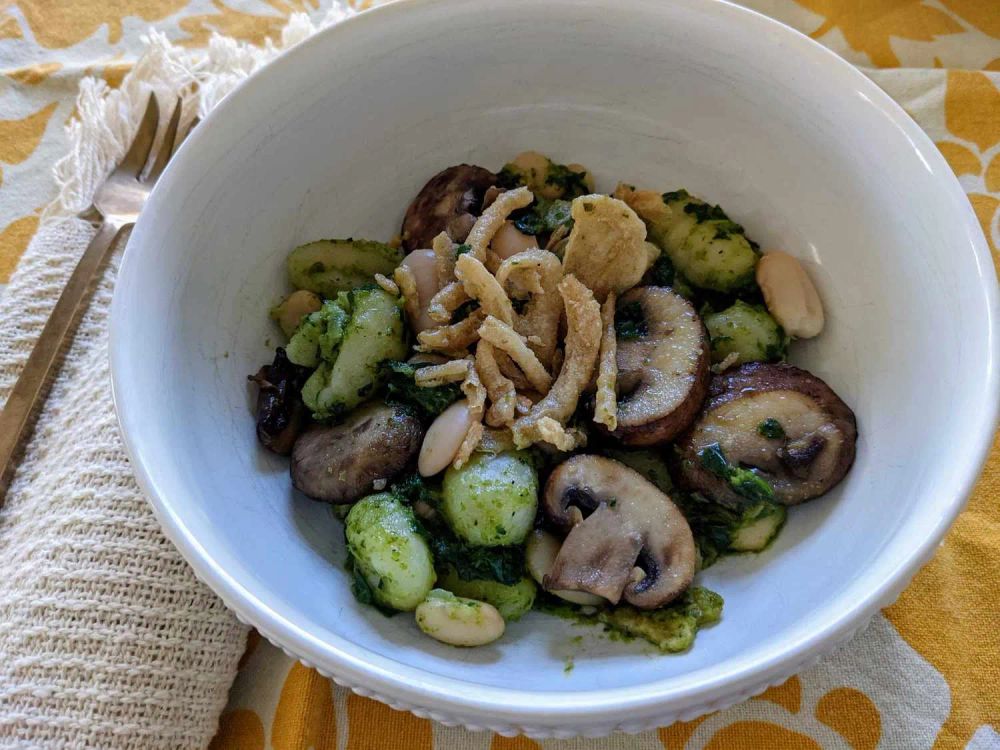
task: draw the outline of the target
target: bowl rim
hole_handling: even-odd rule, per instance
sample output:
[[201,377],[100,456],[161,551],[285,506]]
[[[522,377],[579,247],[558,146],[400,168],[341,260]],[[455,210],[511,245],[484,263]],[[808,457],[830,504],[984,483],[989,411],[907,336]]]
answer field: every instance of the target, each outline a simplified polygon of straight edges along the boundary
[[[831,87],[855,89],[904,136],[938,181],[945,196],[965,206],[964,219],[982,293],[989,309],[984,346],[986,369],[981,388],[986,402],[969,444],[977,447],[961,460],[955,490],[940,501],[940,513],[929,534],[909,551],[879,586],[823,626],[751,661],[735,656],[724,669],[699,669],[681,676],[691,684],[666,687],[663,682],[678,682],[678,675],[637,686],[579,691],[535,691],[495,687],[438,675],[355,648],[354,652],[316,637],[264,603],[219,565],[210,552],[194,537],[158,486],[154,461],[144,451],[137,407],[124,397],[123,362],[130,356],[123,328],[128,319],[122,292],[137,272],[137,251],[125,251],[111,308],[109,349],[113,401],[124,445],[139,484],[163,530],[202,581],[216,592],[241,621],[249,624],[282,650],[355,692],[445,723],[509,733],[523,731],[534,736],[573,736],[579,734],[605,734],[615,729],[638,731],[732,705],[788,678],[854,634],[881,608],[892,602],[927,561],[966,503],[989,452],[1000,411],[1000,342],[995,331],[1000,315],[995,268],[982,229],[956,177],[928,136],[893,99],[850,63],[812,39],[774,19],[725,0],[674,0],[673,5],[716,17],[787,44],[790,57],[808,55],[827,68]],[[396,0],[348,18],[304,40],[244,80],[214,108],[180,148],[188,151],[217,120],[225,121],[255,84],[290,66],[309,49],[363,26],[376,26],[392,14],[416,14],[431,6],[475,4],[476,0]],[[657,0],[615,0],[638,8],[657,9]]]

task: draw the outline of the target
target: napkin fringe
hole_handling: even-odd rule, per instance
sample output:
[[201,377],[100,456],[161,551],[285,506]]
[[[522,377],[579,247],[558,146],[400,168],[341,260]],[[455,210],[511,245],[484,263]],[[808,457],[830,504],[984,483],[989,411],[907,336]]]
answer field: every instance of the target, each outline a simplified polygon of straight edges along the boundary
[[152,29],[141,38],[146,48],[117,88],[112,88],[102,79],[88,77],[81,79],[75,114],[67,126],[69,152],[54,165],[53,172],[58,191],[57,197],[42,211],[41,224],[47,225],[83,211],[88,207],[96,190],[128,149],[151,92],[156,95],[161,105],[161,124],[165,124],[171,107],[179,98],[183,105],[182,129],[196,114],[202,118],[241,82],[273,58],[324,28],[357,13],[347,4],[335,4],[318,24],[305,13],[292,13],[278,41],[266,40],[264,46],[256,46],[214,33],[206,50],[191,51],[171,43],[164,34]]

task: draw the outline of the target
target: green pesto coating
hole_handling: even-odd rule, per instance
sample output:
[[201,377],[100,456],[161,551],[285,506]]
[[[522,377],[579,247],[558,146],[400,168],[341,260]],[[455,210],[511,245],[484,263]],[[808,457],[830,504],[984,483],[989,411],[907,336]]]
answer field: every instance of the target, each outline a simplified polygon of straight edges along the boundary
[[352,506],[345,523],[348,549],[353,558],[355,567],[367,582],[378,604],[396,610],[412,612],[434,586],[436,578],[432,555],[424,537],[420,534],[412,510],[391,493],[379,493],[364,498]]
[[664,194],[663,198],[668,211],[642,217],[647,225],[649,239],[666,252],[678,272],[695,287],[721,292],[734,292],[753,285],[758,254],[739,225],[729,220],[721,208],[707,204],[682,190]]
[[379,365],[386,360],[397,360],[406,356],[406,347],[402,312],[395,298],[378,287],[354,290],[351,294],[351,317],[344,331],[335,360],[324,360],[305,383],[302,392],[303,401],[317,419],[336,418],[342,416],[372,395],[382,376]]
[[664,653],[674,653],[684,651],[691,647],[699,628],[718,622],[722,615],[723,599],[720,595],[703,587],[693,586],[686,591],[676,600],[657,610],[641,610],[626,604],[589,613],[574,605],[550,597],[540,598],[537,608],[547,613],[585,624],[601,624],[606,634],[612,640],[628,641],[638,638],[646,641]]
[[390,277],[403,258],[403,250],[373,241],[349,239],[332,239],[312,242],[295,248],[288,256],[287,267],[290,281],[298,289],[306,289],[326,297],[333,297],[342,291],[347,291],[373,282],[376,272]]
[[516,621],[533,606],[538,587],[531,578],[523,577],[515,584],[508,585],[495,581],[482,579],[464,580],[450,567],[443,571],[438,582],[438,586],[459,596],[487,602],[497,609],[505,621]]
[[763,306],[749,304],[739,299],[731,306],[719,312],[711,313],[703,318],[711,340],[711,353],[713,363],[723,362],[731,353],[737,355],[734,365],[757,361],[775,361],[783,359],[786,354],[788,339],[781,327]]
[[536,469],[529,455],[523,452],[507,452],[494,455],[476,452],[460,470],[449,466],[443,481],[443,497],[441,509],[446,521],[458,537],[472,546],[501,546],[522,544],[530,530],[536,515],[538,500],[538,478]]

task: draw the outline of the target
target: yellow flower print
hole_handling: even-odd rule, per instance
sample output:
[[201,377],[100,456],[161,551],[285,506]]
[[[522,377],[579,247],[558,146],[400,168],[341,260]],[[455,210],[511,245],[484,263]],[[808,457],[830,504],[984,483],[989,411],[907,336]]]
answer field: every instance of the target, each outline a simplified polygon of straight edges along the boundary
[[33,86],[43,82],[62,68],[62,64],[55,61],[43,63],[7,72],[8,77],[23,85]]
[[318,7],[318,0],[265,0],[275,10],[274,14],[260,15],[238,10],[227,4],[225,0],[211,0],[216,12],[194,15],[181,19],[180,26],[188,34],[187,38],[180,40],[180,44],[190,47],[203,47],[214,32],[257,45],[263,44],[266,38],[277,38],[292,12],[302,11]]
[[347,700],[347,709],[349,720],[349,732],[346,750],[385,750],[389,748],[397,748],[409,750],[433,750],[432,728],[429,720],[419,718],[405,711],[397,711],[379,702],[351,693]]
[[844,737],[854,750],[875,750],[881,737],[881,716],[872,701],[861,691],[848,687],[842,687],[830,691],[821,698],[816,706],[815,715],[822,722]]
[[48,0],[19,0],[17,4],[33,34],[37,43],[46,48],[63,48],[72,46],[90,37],[103,26],[107,26],[108,41],[113,44],[121,40],[123,31],[122,22],[125,17],[137,17],[148,22],[162,19],[182,9],[189,0],[104,0],[74,0],[62,2],[52,2]]
[[263,725],[260,719],[254,711],[240,709],[232,711],[228,711],[221,716],[217,733],[210,743],[208,750],[265,750],[265,735]]
[[[881,717],[874,703],[862,691],[849,687],[835,687],[824,694],[816,703],[812,716],[803,712],[803,688],[799,677],[793,677],[785,682],[769,689],[744,704],[688,722],[682,722],[659,730],[658,735],[665,750],[683,750],[696,747],[700,750],[727,750],[731,748],[766,748],[770,750],[820,750],[823,746],[823,725],[840,735],[852,750],[876,750],[882,736]],[[773,709],[761,710],[763,703],[773,704],[783,709],[777,713]],[[698,739],[690,743],[697,733]]]
[[792,713],[797,713],[801,710],[802,689],[800,680],[797,676],[793,676],[780,685],[769,688],[755,699],[768,701],[780,706]]
[[1000,12],[994,0],[941,0],[942,5],[950,11],[962,18],[968,23],[986,34],[1000,39]]
[[[50,118],[58,106],[58,102],[54,102],[21,119],[0,120],[0,162],[11,164],[18,164],[26,160],[36,149],[44,134]],[[0,169],[0,185],[2,185],[3,173]]]
[[997,688],[1000,683],[1000,628],[1000,601],[996,596],[994,571],[1000,570],[1000,552],[997,545],[1000,533],[1000,441],[1000,435],[995,440],[983,474],[965,510],[958,518],[935,557],[921,570],[895,603],[883,612],[903,638],[945,677],[952,697],[950,712],[935,741],[934,750],[961,750],[966,748],[978,728],[986,723],[998,727]]
[[0,283],[7,283],[19,259],[37,230],[40,218],[36,215],[29,215],[16,220],[0,231]]
[[795,0],[798,4],[825,18],[824,23],[809,36],[818,39],[835,28],[839,28],[850,47],[867,55],[875,66],[882,67],[898,67],[900,63],[890,44],[891,37],[922,41],[932,41],[936,36],[963,32],[963,27],[945,12],[928,4],[923,0]]
[[969,180],[966,184],[970,202],[981,224],[996,261],[1000,263],[997,237],[1000,230],[995,226],[1000,203],[1000,159],[1000,90],[985,73],[965,71],[949,71],[947,78],[945,101],[945,126],[954,139],[940,140],[936,144],[956,174]]
[[0,40],[5,39],[14,39],[22,37],[22,32],[17,20],[14,16],[4,13],[0,15]]
[[296,661],[287,674],[274,715],[271,731],[271,742],[274,750],[336,750],[337,743],[336,720],[331,681],[312,669]]
[[738,747],[753,748],[766,748],[770,750],[822,750],[821,745],[805,735],[770,722],[758,721],[740,721],[729,725],[718,731],[705,746],[704,750],[731,750]]
[[521,736],[511,737],[504,737],[500,735],[494,735],[493,739],[490,746],[490,750],[541,750],[541,746],[536,742],[526,737]]

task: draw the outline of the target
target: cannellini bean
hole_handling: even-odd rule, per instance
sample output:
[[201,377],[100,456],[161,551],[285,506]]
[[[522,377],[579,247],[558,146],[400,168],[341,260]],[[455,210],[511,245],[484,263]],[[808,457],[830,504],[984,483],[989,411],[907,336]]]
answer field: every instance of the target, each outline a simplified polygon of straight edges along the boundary
[[527,235],[520,232],[512,222],[507,221],[494,236],[491,243],[491,248],[502,261],[527,249],[538,248],[537,239],[532,235]]
[[416,320],[410,320],[411,325],[417,333],[439,325],[428,316],[427,311],[430,300],[438,290],[438,284],[436,262],[436,257],[433,250],[427,249],[419,249],[411,252],[405,256],[401,264],[410,270],[416,282],[420,312]]
[[[530,575],[544,588],[543,581],[545,575],[549,572],[561,546],[559,540],[551,534],[541,529],[535,529],[529,537],[526,544],[525,557],[526,566]],[[605,599],[599,596],[585,592],[562,590],[548,592],[558,597],[575,604],[596,606],[606,603]]]
[[758,263],[756,270],[756,280],[762,291],[768,311],[789,335],[799,338],[810,338],[820,334],[825,322],[822,304],[817,291],[800,262],[789,254],[779,251],[772,251],[764,255]]
[[451,405],[437,417],[425,433],[418,459],[417,467],[421,476],[434,476],[448,467],[453,461],[466,435],[473,424],[477,421],[477,417],[470,408],[467,400],[463,399]]
[[275,308],[277,322],[286,336],[290,337],[299,326],[303,317],[322,308],[322,301],[319,296],[309,290],[298,290],[292,293]]
[[470,647],[485,645],[498,639],[504,634],[505,623],[497,609],[490,604],[473,599],[459,597],[442,589],[433,589],[415,611],[416,623],[424,633],[439,641],[453,646]]

